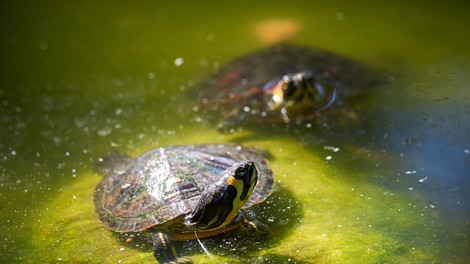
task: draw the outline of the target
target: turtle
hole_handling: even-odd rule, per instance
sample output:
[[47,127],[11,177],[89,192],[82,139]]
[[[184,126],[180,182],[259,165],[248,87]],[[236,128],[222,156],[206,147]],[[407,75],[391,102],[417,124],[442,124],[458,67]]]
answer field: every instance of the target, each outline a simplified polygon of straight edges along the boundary
[[304,123],[332,116],[336,118],[346,117],[354,119],[356,115],[352,109],[347,107],[348,101],[371,90],[377,83],[376,74],[367,67],[350,59],[325,51],[287,43],[280,43],[238,58],[215,70],[215,72],[197,84],[195,90],[197,101],[196,109],[201,109],[211,122],[211,116],[215,116],[216,122],[219,129],[226,130],[245,124],[263,124]]
[[190,263],[190,259],[179,255],[170,241],[183,241],[214,236],[240,227],[251,232],[266,232],[266,227],[251,214],[250,207],[264,201],[272,192],[274,183],[272,171],[263,155],[255,149],[232,145],[212,144],[159,147],[133,159],[119,154],[113,154],[101,162],[105,176],[95,189],[94,200],[96,211],[102,223],[109,229],[122,233],[143,233],[152,238],[154,258],[160,263]]

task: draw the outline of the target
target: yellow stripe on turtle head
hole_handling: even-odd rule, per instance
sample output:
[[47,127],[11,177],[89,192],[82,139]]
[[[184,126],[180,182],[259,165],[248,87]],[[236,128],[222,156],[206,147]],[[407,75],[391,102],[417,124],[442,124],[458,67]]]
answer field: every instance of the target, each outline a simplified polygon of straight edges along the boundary
[[236,164],[226,171],[224,176],[219,181],[215,182],[202,193],[201,197],[192,213],[185,217],[185,222],[188,226],[198,230],[202,230],[207,231],[217,229],[229,224],[238,213],[239,209],[247,202],[257,182],[257,170],[255,164],[251,161],[244,161]]

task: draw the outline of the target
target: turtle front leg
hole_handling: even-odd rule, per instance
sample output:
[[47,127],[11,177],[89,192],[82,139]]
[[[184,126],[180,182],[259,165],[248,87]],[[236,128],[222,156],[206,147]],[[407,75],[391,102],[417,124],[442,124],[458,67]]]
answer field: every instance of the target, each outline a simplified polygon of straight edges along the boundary
[[244,233],[259,236],[263,236],[268,234],[269,232],[267,226],[262,223],[255,218],[251,213],[252,212],[245,212],[244,210],[240,210],[239,215],[238,221],[239,221],[242,228],[241,229]]
[[170,263],[176,263],[180,264],[185,263],[192,263],[190,259],[186,257],[179,257],[175,249],[171,243],[168,235],[160,232],[152,233],[153,247],[153,252],[154,256],[158,262],[162,264],[165,263],[169,264]]
[[247,219],[245,218],[243,222],[241,222],[242,231],[243,230],[248,234],[254,235],[257,236],[263,236],[269,234],[267,226],[262,223],[256,219]]

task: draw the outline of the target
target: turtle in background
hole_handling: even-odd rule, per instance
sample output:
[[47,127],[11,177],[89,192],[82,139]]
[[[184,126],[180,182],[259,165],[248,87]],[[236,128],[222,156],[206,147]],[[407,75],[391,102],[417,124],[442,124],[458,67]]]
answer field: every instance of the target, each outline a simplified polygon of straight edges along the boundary
[[219,129],[224,131],[245,125],[296,123],[334,120],[342,122],[356,122],[359,118],[356,110],[350,104],[357,96],[364,95],[377,85],[376,74],[358,63],[346,58],[324,51],[284,43],[275,45],[233,60],[199,83],[195,89],[199,109],[211,122],[214,118]]
[[105,176],[95,189],[94,198],[96,211],[102,223],[110,229],[120,233],[146,233],[152,237],[154,256],[159,263],[191,263],[189,258],[179,256],[171,241],[182,241],[213,236],[241,227],[251,231],[266,231],[264,226],[250,214],[250,207],[263,201],[271,194],[274,183],[272,172],[263,156],[255,150],[238,146],[205,144],[201,145],[174,146],[158,148],[133,159],[120,154],[111,155],[102,164],[101,169],[105,172]]

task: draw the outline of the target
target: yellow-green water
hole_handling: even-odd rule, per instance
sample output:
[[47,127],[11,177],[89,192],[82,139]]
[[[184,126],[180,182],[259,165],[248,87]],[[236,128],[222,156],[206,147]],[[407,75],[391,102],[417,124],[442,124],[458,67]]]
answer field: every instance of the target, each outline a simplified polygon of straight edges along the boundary
[[[256,208],[256,214],[272,229],[269,237],[245,243],[228,238],[203,240],[214,258],[208,257],[197,243],[182,244],[178,247],[196,263],[296,263],[464,263],[470,259],[469,224],[470,214],[469,187],[470,167],[469,112],[469,35],[465,33],[470,23],[467,7],[461,4],[418,2],[412,4],[369,1],[345,3],[341,1],[283,1],[264,2],[241,1],[224,3],[188,1],[101,4],[85,1],[77,3],[43,2],[1,4],[0,141],[0,214],[1,230],[0,261],[7,263],[153,263],[149,244],[128,244],[100,224],[94,211],[92,193],[101,176],[93,172],[93,165],[100,156],[113,151],[120,151],[136,156],[156,147],[179,144],[212,143],[242,144],[268,150],[272,157],[270,161],[277,183],[276,191],[268,201]],[[313,127],[246,130],[233,134],[221,134],[210,124],[198,121],[199,113],[190,111],[192,85],[212,72],[213,66],[264,47],[255,28],[264,21],[295,21],[299,31],[289,38],[288,42],[326,49],[386,71],[389,82],[361,106],[369,110],[366,129],[358,131],[341,130],[327,132]],[[175,65],[176,58],[183,58],[183,65]]]

